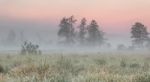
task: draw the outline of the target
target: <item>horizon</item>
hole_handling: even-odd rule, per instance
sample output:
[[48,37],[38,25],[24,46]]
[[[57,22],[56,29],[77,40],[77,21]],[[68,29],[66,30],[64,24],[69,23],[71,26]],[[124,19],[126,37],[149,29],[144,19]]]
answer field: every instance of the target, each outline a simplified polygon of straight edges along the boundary
[[150,18],[150,10],[149,12],[150,5],[150,1],[148,0],[123,0],[108,0],[110,1],[102,0],[87,0],[89,1],[83,0],[32,0],[12,0],[14,1],[8,0],[0,0],[0,22],[1,36],[7,33],[8,31],[13,29],[18,32],[21,31],[31,31],[26,33],[29,38],[27,39],[31,40],[31,36],[35,38],[34,33],[38,33],[44,36],[45,35],[49,34],[50,38],[56,38],[57,36],[58,26],[60,22],[60,21],[63,17],[67,17],[73,15],[74,15],[77,20],[78,20],[76,24],[77,26],[83,17],[87,18],[88,24],[93,19],[97,21],[99,25],[101,30],[104,31],[108,40],[113,43],[119,43],[117,42],[128,44],[129,46],[131,39],[130,40],[131,33],[130,35],[130,30],[132,26],[135,22],[140,22],[144,24],[147,28],[149,32],[150,30],[150,22],[149,24]]
[[0,82],[150,82],[150,8],[150,0],[0,0]]

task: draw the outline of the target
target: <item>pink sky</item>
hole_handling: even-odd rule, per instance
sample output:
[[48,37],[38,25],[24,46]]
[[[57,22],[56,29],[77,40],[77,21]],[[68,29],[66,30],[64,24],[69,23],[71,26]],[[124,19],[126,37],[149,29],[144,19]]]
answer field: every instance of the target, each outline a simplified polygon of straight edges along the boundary
[[74,15],[76,18],[81,19],[81,17],[85,17],[90,20],[92,19],[96,19],[100,25],[101,26],[102,26],[105,31],[109,31],[109,32],[113,31],[113,32],[121,30],[125,32],[128,31],[131,26],[134,22],[139,21],[146,25],[148,27],[150,27],[150,0],[0,0],[0,17],[6,18],[10,18],[16,20],[23,20],[42,21],[49,20],[53,22],[54,23],[58,23],[60,19],[64,16],[67,16]]

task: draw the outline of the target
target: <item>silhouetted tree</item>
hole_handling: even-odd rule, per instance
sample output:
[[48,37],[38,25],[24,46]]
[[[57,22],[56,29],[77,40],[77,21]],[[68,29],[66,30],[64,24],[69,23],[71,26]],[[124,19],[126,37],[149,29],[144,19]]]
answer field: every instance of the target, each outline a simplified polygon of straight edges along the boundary
[[70,16],[72,17],[66,18],[64,17],[61,21],[59,25],[60,27],[59,31],[58,32],[58,36],[63,37],[65,37],[66,41],[65,39],[65,43],[70,44],[74,43],[74,39],[75,33],[74,24],[76,21],[76,19],[74,19],[74,16]]
[[14,43],[16,39],[16,32],[15,34],[14,30],[10,30],[7,38],[6,41],[8,44],[14,44]]
[[36,54],[41,54],[41,50],[39,50],[39,45],[33,44],[30,42],[25,41],[23,45],[22,46],[21,53],[22,55],[31,54],[38,55]]
[[79,26],[79,38],[80,44],[84,44],[86,39],[85,35],[86,33],[86,19],[84,17],[81,21],[80,25]]
[[132,26],[131,30],[131,34],[132,34],[131,38],[133,38],[133,42],[132,40],[133,43],[132,43],[134,47],[139,47],[137,48],[144,47],[144,42],[148,40],[149,37],[148,36],[149,32],[148,34],[147,28],[141,23],[139,22],[136,22],[135,25]]
[[20,31],[20,40],[21,42],[25,41],[24,31]]
[[108,48],[111,48],[112,47],[111,43],[107,43],[104,45]]
[[147,41],[146,46],[149,50],[150,48],[150,37]]
[[128,46],[128,50],[131,51],[135,49],[134,46]]
[[117,46],[117,50],[125,50],[128,49],[124,46],[126,45],[120,44]]
[[103,38],[104,34],[103,32],[99,30],[99,26],[95,20],[92,20],[89,26],[88,27],[88,39],[87,39],[89,44],[96,46],[96,45],[100,46],[99,45],[103,44],[104,40],[104,36]]

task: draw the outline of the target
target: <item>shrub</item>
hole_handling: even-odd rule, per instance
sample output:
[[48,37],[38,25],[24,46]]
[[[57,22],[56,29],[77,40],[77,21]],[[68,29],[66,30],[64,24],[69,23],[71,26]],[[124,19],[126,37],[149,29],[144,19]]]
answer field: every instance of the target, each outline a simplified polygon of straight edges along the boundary
[[132,63],[131,65],[130,63],[130,68],[136,68],[140,67],[140,65],[136,63]]
[[71,72],[74,67],[73,66],[72,61],[68,59],[63,56],[59,57],[61,58],[56,62],[56,70],[57,68],[59,72]]
[[135,79],[133,79],[133,82],[150,82],[150,75],[148,74],[143,74],[145,75],[140,75],[135,77]]
[[150,63],[145,62],[144,61],[143,70],[144,71],[148,71],[150,67],[149,64]]
[[36,67],[38,74],[42,76],[43,75],[44,75],[48,72],[49,68],[49,65],[45,63],[43,64],[42,64],[37,67]]
[[120,44],[117,46],[117,50],[126,50],[126,49],[125,45],[121,44]]
[[106,63],[106,60],[102,59],[97,59],[95,60],[96,64],[101,65],[106,65],[107,61]]
[[122,67],[126,67],[127,65],[125,61],[126,60],[121,60],[120,65]]
[[25,41],[23,45],[22,44],[21,54],[25,55],[28,54],[41,54],[41,50],[39,50],[39,45],[35,44],[34,44],[30,42]]
[[4,71],[4,69],[2,65],[0,65],[0,73],[3,73]]

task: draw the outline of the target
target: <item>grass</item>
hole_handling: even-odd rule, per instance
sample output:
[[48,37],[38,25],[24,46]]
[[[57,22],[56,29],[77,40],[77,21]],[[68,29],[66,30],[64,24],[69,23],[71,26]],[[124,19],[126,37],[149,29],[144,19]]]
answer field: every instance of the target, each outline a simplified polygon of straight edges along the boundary
[[150,82],[150,68],[149,66],[150,62],[149,57],[150,59],[150,55],[142,53],[137,53],[139,54],[133,53],[129,53],[125,54],[121,53],[104,53],[84,54],[74,54],[76,53],[70,54],[64,54],[56,53],[58,54],[38,55],[11,55],[5,54],[7,55],[0,55],[0,82]]

